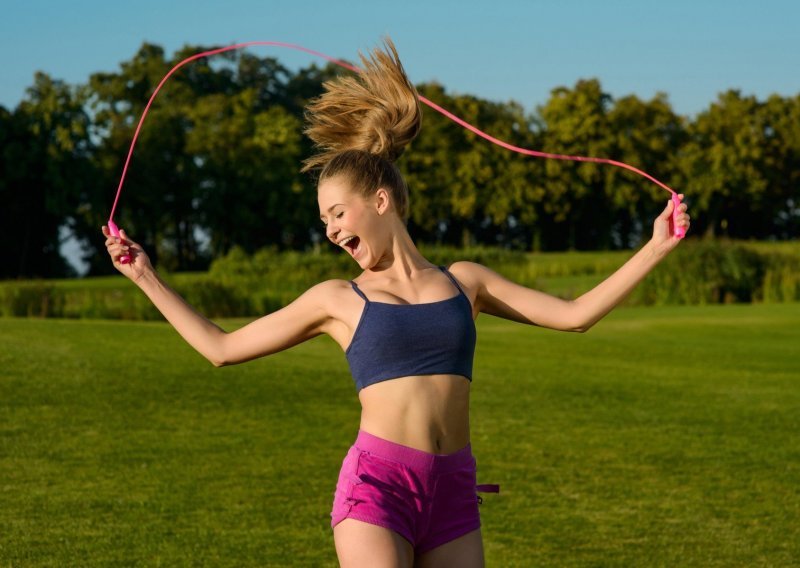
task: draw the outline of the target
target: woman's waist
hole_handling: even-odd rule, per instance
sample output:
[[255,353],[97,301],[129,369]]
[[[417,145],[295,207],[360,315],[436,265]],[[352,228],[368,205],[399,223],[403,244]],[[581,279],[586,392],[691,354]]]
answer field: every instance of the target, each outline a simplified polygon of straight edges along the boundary
[[447,454],[456,452],[469,444],[469,382],[462,377],[451,375],[414,376],[376,384],[361,390],[359,396],[362,406],[361,429],[392,442],[434,454]]
[[414,470],[436,474],[445,474],[461,470],[465,468],[473,469],[475,465],[475,459],[472,453],[471,445],[467,444],[456,451],[438,453],[417,448],[375,435],[363,429],[359,429],[358,435],[353,445],[354,449],[360,452],[365,452],[371,456],[399,463]]
[[393,424],[383,420],[371,420],[362,416],[359,429],[372,435],[390,442],[432,454],[452,454],[460,451],[470,444],[468,425],[455,431],[433,431],[420,425],[402,424]]

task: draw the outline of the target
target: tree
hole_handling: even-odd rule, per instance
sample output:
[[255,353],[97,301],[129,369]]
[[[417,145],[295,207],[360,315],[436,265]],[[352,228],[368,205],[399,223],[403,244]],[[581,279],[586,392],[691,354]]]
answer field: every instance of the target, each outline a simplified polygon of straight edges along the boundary
[[249,253],[271,244],[290,246],[308,242],[307,230],[299,234],[296,228],[310,225],[308,210],[314,203],[299,181],[297,172],[300,161],[301,123],[280,106],[274,106],[260,112],[256,110],[257,91],[249,89],[232,96],[213,95],[202,98],[191,112],[191,119],[194,126],[187,140],[187,150],[197,161],[200,184],[199,198],[202,204],[201,224],[210,231],[212,255],[223,255],[237,244]]
[[[146,247],[155,264],[164,264],[169,268],[184,268],[187,262],[180,258],[180,246],[171,259],[164,238],[176,238],[178,220],[185,222],[184,234],[191,236],[194,164],[184,151],[183,138],[187,125],[182,112],[193,102],[191,86],[179,79],[164,86],[148,114],[137,143],[127,174],[119,208],[114,221]],[[170,67],[160,46],[145,43],[130,61],[121,63],[119,73],[94,73],[90,78],[96,135],[101,141],[96,160],[106,192],[105,203],[93,209],[94,223],[97,227],[106,221],[137,123],[153,91]],[[90,267],[90,272],[107,272],[111,268],[106,261]],[[201,71],[195,71],[194,76],[205,76]]]
[[730,90],[721,94],[708,110],[700,114],[688,129],[689,140],[682,151],[679,164],[682,181],[680,185],[696,198],[694,209],[696,219],[692,221],[698,232],[711,236],[722,234],[736,238],[763,237],[771,221],[770,207],[767,201],[769,182],[767,175],[767,154],[769,126],[761,104],[753,97],[743,97],[738,90]]
[[[181,67],[162,88],[147,115],[126,180],[127,191],[119,225],[124,226],[153,251],[154,261],[176,271],[206,267],[211,255],[199,255],[196,231],[207,231],[211,236],[211,254],[222,253],[237,243],[249,250],[269,239],[294,246],[309,239],[290,228],[295,212],[281,211],[281,225],[258,217],[257,210],[268,208],[265,201],[254,198],[269,183],[266,200],[298,193],[299,152],[295,146],[301,127],[291,116],[277,109],[290,98],[285,86],[290,73],[273,58],[261,59],[245,53],[231,53],[195,60]],[[94,90],[97,127],[103,139],[103,154],[99,158],[111,186],[111,178],[119,175],[135,126],[151,93],[168,70],[188,56],[212,48],[186,46],[167,62],[161,47],[145,44],[131,61],[122,64],[120,73],[92,75],[91,84]],[[294,170],[287,169],[288,160],[294,160]],[[274,128],[265,123],[275,118]],[[276,203],[284,203],[288,200],[279,198]]]
[[[614,142],[612,153],[616,159],[646,172],[665,183],[680,193],[682,188],[674,183],[679,180],[674,175],[681,149],[687,138],[685,120],[674,113],[665,94],[659,93],[652,100],[645,102],[632,95],[616,100],[608,115],[608,127]],[[618,235],[615,247],[623,248],[636,245],[642,237],[638,228],[649,228],[652,221],[663,209],[669,196],[664,189],[634,173],[621,168],[608,166],[605,170],[606,199],[613,208],[615,219],[614,233]]]
[[2,109],[2,158],[4,174],[0,183],[0,194],[3,200],[3,241],[8,248],[2,276],[31,277],[61,277],[74,275],[74,271],[60,254],[60,233],[62,228],[69,228],[80,202],[80,188],[92,184],[93,172],[90,161],[91,146],[88,139],[89,119],[84,110],[85,93],[43,73],[36,73],[33,85],[27,90],[25,98],[13,113]]
[[764,160],[765,174],[768,180],[765,198],[765,210],[764,221],[770,225],[769,230],[765,231],[765,236],[783,239],[796,238],[800,231],[800,95],[790,98],[784,98],[773,94],[761,107],[763,117],[765,143],[764,148]]
[[[251,253],[264,246],[304,249],[318,238],[314,180],[298,173],[303,158],[314,150],[302,133],[305,105],[323,91],[323,82],[345,72],[333,64],[313,65],[292,74],[274,58],[260,58],[245,52],[230,52],[196,60],[180,68],[164,86],[150,110],[131,161],[116,222],[143,244],[159,266],[172,270],[197,270],[236,245]],[[593,78],[553,90],[548,101],[529,117],[516,102],[492,102],[468,95],[454,95],[436,83],[419,85],[419,92],[495,137],[515,145],[553,153],[611,158],[636,166],[686,194],[693,213],[693,232],[744,238],[793,238],[800,228],[800,96],[759,101],[731,89],[692,121],[674,114],[664,93],[647,102],[630,95],[614,101]],[[107,219],[136,125],[156,85],[175,64],[209,47],[186,46],[169,59],[160,46],[145,43],[117,72],[92,74],[88,85],[73,87],[39,72],[19,107],[12,111],[0,107],[0,222],[4,234],[0,248],[6,260],[0,276],[66,276],[72,270],[59,253],[61,233],[69,229],[86,248],[91,275],[112,272],[97,231]],[[409,229],[417,240],[455,244],[497,244],[541,250],[586,249],[634,246],[668,197],[661,188],[631,172],[608,165],[536,159],[501,149],[424,106],[423,129],[398,162],[411,192]],[[199,234],[210,236],[210,248],[200,251]]]
[[[544,190],[543,213],[544,233],[548,248],[586,249],[609,248],[614,217],[612,207],[605,197],[605,172],[600,169],[608,166],[587,162],[579,163],[548,159],[545,163],[542,184]],[[612,100],[611,96],[603,92],[599,80],[579,80],[573,89],[562,87],[554,89],[548,102],[537,109],[542,127],[542,150],[552,153],[611,158],[614,147],[608,115]]]
[[[529,159],[499,147],[460,126],[433,110],[424,109],[423,130],[400,161],[411,191],[411,221],[422,234],[455,244],[471,245],[476,238],[481,242],[496,242],[507,240],[510,220],[520,210],[523,193],[532,185],[531,164]],[[490,135],[516,145],[525,146],[530,144],[532,136],[522,108],[516,103],[495,103],[468,96],[449,96],[440,85],[431,84],[418,86],[419,92]]]

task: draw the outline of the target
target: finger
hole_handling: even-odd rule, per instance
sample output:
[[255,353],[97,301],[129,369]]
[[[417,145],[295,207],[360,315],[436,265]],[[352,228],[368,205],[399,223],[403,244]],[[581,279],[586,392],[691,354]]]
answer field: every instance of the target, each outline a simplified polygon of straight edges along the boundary
[[668,201],[667,205],[661,215],[662,218],[668,218],[671,213],[672,213],[674,205],[672,201]]
[[115,261],[119,261],[121,257],[127,255],[125,254],[129,254],[127,250],[116,250],[112,256]]

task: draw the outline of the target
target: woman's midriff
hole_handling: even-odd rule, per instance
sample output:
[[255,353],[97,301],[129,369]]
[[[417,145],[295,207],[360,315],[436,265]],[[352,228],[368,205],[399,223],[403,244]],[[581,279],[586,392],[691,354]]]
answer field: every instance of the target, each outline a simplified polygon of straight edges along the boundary
[[469,444],[469,401],[470,381],[464,377],[455,375],[426,375],[399,378],[376,383],[360,390],[359,397],[362,407],[360,428],[369,433],[392,442],[434,454],[448,454],[457,452]]

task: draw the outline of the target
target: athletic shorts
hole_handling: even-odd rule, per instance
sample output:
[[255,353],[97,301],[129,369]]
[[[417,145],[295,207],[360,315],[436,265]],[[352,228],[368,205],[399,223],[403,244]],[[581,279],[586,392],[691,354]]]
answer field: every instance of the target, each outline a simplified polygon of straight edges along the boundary
[[388,441],[359,429],[358,437],[344,459],[335,492],[331,517],[331,528],[347,517],[394,530],[411,543],[418,555],[477,529],[481,526],[478,507],[480,500],[476,491],[498,492],[500,487],[491,485],[476,486],[476,462],[469,445],[453,454],[432,454]]

